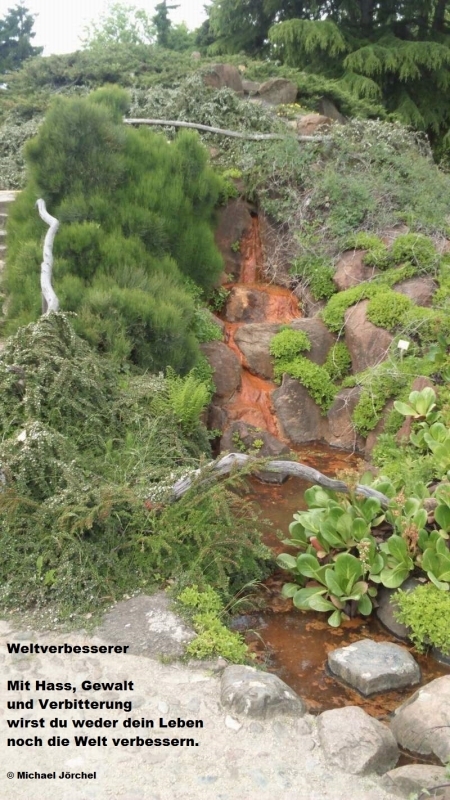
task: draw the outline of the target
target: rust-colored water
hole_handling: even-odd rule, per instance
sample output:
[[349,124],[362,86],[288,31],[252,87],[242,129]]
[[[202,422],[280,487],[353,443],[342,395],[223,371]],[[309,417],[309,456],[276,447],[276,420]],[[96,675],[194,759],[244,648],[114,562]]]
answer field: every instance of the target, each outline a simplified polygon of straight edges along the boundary
[[263,257],[258,216],[252,216],[252,225],[250,229],[242,238],[240,243],[241,261],[240,283],[248,285],[259,281],[263,265]]
[[277,387],[273,383],[252,374],[244,368],[241,374],[241,386],[227,405],[227,412],[230,420],[241,420],[279,437],[279,432],[271,401],[271,393]]

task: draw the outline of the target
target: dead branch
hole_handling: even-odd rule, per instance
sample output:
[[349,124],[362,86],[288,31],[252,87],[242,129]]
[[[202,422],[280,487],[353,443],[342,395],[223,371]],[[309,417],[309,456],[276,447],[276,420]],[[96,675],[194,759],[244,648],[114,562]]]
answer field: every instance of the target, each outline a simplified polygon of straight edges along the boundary
[[[229,473],[235,468],[241,468],[249,464],[261,467],[261,461],[248,455],[240,453],[230,453],[214,462],[210,462],[206,467],[194,471],[188,475],[178,480],[172,487],[172,501],[178,501],[197,480],[201,483],[214,473],[220,476]],[[330,490],[348,494],[351,489],[342,481],[330,478],[313,468],[297,462],[285,460],[274,460],[263,464],[264,471],[276,472],[291,476],[297,477]],[[387,496],[370,487],[358,484],[355,488],[355,492],[365,497],[378,499],[383,507],[387,507],[390,501]]]
[[169,127],[178,127],[191,128],[204,131],[235,138],[259,141],[264,140],[286,140],[289,138],[295,138],[299,141],[311,142],[320,142],[329,140],[331,136],[312,136],[308,135],[288,136],[281,134],[277,134],[249,133],[233,131],[185,121],[149,119],[141,118],[124,118],[124,124],[137,125],[141,124],[154,126]]
[[54,311],[58,311],[59,307],[59,301],[53,289],[52,284],[53,253],[52,252],[54,238],[59,227],[59,221],[48,213],[46,209],[46,205],[44,199],[38,199],[36,203],[41,219],[49,226],[44,242],[43,253],[43,261],[41,265],[42,314],[44,315]]

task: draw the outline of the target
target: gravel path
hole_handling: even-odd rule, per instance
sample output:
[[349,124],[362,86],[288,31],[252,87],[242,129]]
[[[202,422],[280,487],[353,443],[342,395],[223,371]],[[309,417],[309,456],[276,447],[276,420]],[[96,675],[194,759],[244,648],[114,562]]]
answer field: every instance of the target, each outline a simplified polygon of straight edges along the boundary
[[[47,645],[104,645],[110,642],[78,633],[61,635],[13,630],[7,622],[0,621],[1,666],[3,677],[0,690],[1,742],[0,797],[4,800],[39,800],[50,797],[54,800],[231,800],[254,800],[278,798],[282,800],[394,800],[394,796],[382,790],[378,777],[361,778],[333,769],[325,763],[317,738],[312,717],[294,720],[282,718],[261,722],[233,719],[220,705],[219,676],[204,669],[164,663],[142,655],[118,654],[8,654],[7,642],[28,646],[32,643]],[[132,710],[53,710],[40,707],[39,700],[71,702],[75,700],[132,702]],[[194,738],[195,746],[146,746],[114,745],[112,739],[144,738]],[[160,717],[166,723],[179,717],[184,720],[203,720],[204,728],[159,730]],[[86,680],[93,682],[129,682],[123,689],[87,691],[80,686]],[[87,730],[75,729],[71,720],[96,720],[116,721],[115,727],[92,727]],[[36,689],[35,681],[71,683],[77,691]],[[44,720],[44,727],[11,729],[6,720]],[[7,746],[7,737],[35,739],[42,738],[43,746]],[[54,773],[57,779],[18,779],[18,772]],[[124,720],[154,720],[154,729],[124,727]],[[7,709],[7,702],[27,701],[34,700],[34,709]],[[69,746],[49,747],[46,742],[52,735],[70,739]],[[93,746],[75,746],[75,736],[81,736],[107,743]],[[96,774],[96,778],[58,779],[62,772]],[[30,690],[25,684],[20,692],[8,687],[8,681],[30,681]],[[67,728],[50,727],[50,720],[67,720]],[[7,778],[7,772],[15,773],[12,779]]]

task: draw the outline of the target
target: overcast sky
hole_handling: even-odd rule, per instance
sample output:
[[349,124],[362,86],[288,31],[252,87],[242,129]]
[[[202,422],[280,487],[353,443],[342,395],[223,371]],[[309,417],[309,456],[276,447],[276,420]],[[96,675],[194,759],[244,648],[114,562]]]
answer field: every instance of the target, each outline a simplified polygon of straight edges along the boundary
[[[83,33],[84,26],[101,15],[106,9],[108,5],[107,0],[25,0],[25,6],[34,14],[38,14],[34,28],[36,35],[33,41],[33,46],[45,46],[44,55],[72,52],[80,48],[79,38]],[[208,0],[172,0],[169,5],[179,3],[179,8],[170,12],[170,18],[173,23],[185,22],[190,29],[196,29],[206,17],[203,8]],[[160,0],[120,0],[123,4],[143,8],[151,15],[155,6]],[[17,6],[16,0],[0,0],[0,18],[4,17],[8,9]]]

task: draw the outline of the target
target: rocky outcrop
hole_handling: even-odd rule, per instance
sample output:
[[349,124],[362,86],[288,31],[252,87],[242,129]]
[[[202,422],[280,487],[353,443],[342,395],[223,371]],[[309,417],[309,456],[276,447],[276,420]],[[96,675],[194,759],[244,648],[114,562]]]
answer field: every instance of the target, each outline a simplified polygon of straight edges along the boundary
[[246,79],[242,79],[242,83],[244,94],[248,94],[253,96],[258,94],[260,87],[260,83],[258,82]]
[[353,373],[357,373],[382,362],[386,357],[394,337],[387,331],[376,326],[367,319],[368,300],[364,300],[349,308],[345,315],[345,340],[351,356]]
[[387,691],[397,690],[417,684],[421,678],[421,672],[418,664],[406,648],[389,642],[378,642],[368,639],[364,639],[344,647],[331,651],[328,656],[328,665],[331,672],[356,689],[365,696]]
[[319,128],[321,129],[325,126],[329,126],[332,122],[330,118],[321,114],[313,113],[303,115],[296,120],[296,130],[299,135],[314,135]]
[[326,98],[322,98],[319,102],[318,107],[319,112],[323,115],[344,125],[347,121],[346,117],[339,111],[335,105],[330,99]]
[[366,251],[360,250],[352,250],[350,251],[345,251],[337,263],[333,277],[334,282],[339,291],[344,291],[363,282],[372,278],[378,271],[373,267],[369,267],[362,262]]
[[364,441],[363,437],[359,436],[355,430],[352,420],[352,414],[354,409],[358,402],[361,392],[361,387],[354,387],[340,390],[335,399],[327,414],[328,424],[328,431],[326,435],[327,441],[332,446],[348,450],[352,449],[360,451],[364,450]]
[[366,774],[372,772],[382,774],[395,766],[399,757],[399,751],[394,737],[387,726],[370,716],[359,707],[349,706],[343,708],[326,711],[318,716],[318,730],[320,741],[329,761],[340,768],[353,774]]
[[[236,331],[235,338],[236,343],[243,354],[250,371],[267,379],[273,379],[273,358],[270,354],[270,343],[273,337],[279,330],[281,326],[276,323],[256,323],[243,326]],[[320,366],[324,363],[328,353],[335,340],[322,321],[318,318],[301,318],[290,323],[291,329],[304,331],[308,336],[311,343],[311,350],[302,354]]]
[[235,66],[228,64],[215,64],[208,67],[208,69],[203,75],[204,84],[215,89],[230,88],[238,94],[243,95],[244,91],[241,76],[239,70]]
[[400,707],[395,712],[391,722],[391,729],[400,746],[414,753],[425,755],[433,754],[444,764],[450,760],[450,674],[436,679],[420,689]]
[[306,389],[295,380],[284,374],[281,387],[273,392],[272,399],[276,414],[284,436],[295,444],[301,444],[312,441],[325,439],[327,430],[327,420],[322,416],[319,408]]
[[326,300],[316,300],[308,287],[302,283],[299,283],[293,292],[300,302],[303,318],[309,318],[317,316],[319,313],[326,305]]
[[241,366],[237,357],[223,342],[217,341],[201,344],[201,349],[213,370],[213,379],[215,386],[215,392],[213,400],[219,401],[219,403],[230,399],[240,384],[241,378]]
[[304,716],[306,709],[303,702],[293,691],[290,687],[275,675],[261,671],[249,666],[234,665],[226,668],[222,674],[221,685],[221,704],[238,714],[249,717],[266,719],[277,715]]
[[431,304],[433,296],[437,288],[436,282],[431,277],[415,277],[397,284],[392,287],[394,291],[398,292],[410,298],[416,305],[420,306],[429,307]]
[[283,78],[271,78],[260,85],[258,95],[265,102],[272,105],[287,104],[295,103],[298,91],[297,86],[293,82]]

